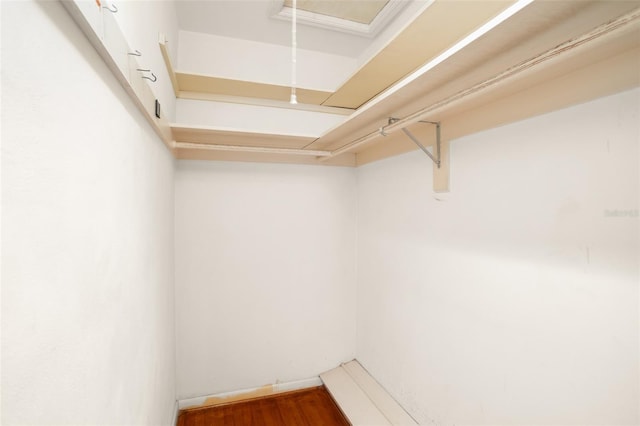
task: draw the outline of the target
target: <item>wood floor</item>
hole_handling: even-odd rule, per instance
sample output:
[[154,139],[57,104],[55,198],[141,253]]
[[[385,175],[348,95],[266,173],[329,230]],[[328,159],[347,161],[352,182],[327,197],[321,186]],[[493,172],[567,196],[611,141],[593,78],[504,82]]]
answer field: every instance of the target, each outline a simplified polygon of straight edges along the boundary
[[350,425],[325,388],[323,386],[314,388],[290,392],[283,394],[207,408],[200,408],[180,411],[177,426],[338,426],[346,426]]

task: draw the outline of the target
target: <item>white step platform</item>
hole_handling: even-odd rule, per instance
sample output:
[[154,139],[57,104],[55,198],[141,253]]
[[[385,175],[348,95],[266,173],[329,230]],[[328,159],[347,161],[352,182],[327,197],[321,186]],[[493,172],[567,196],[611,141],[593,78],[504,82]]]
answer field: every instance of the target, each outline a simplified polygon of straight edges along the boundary
[[384,389],[357,361],[353,360],[325,373],[321,374],[320,377],[326,387],[347,418],[353,426],[400,426],[417,425],[417,423]]

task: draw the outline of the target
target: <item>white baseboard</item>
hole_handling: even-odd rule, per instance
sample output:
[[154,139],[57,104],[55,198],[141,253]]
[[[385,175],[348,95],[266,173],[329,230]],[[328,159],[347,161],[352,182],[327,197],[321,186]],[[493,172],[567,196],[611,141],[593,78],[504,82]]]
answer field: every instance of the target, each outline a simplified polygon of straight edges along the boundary
[[227,403],[240,401],[297,390],[325,385],[344,414],[354,426],[390,425],[397,426],[412,426],[418,424],[357,361],[353,360],[316,377],[295,381],[239,390],[183,399],[176,401],[174,413],[174,425],[176,425],[179,411],[186,408],[209,407]]
[[306,379],[283,383],[278,383],[261,387],[240,390],[178,400],[177,405],[178,410],[189,408],[209,406],[213,406],[230,402],[240,401],[257,397],[277,394],[290,391],[320,386],[323,384],[319,376]]

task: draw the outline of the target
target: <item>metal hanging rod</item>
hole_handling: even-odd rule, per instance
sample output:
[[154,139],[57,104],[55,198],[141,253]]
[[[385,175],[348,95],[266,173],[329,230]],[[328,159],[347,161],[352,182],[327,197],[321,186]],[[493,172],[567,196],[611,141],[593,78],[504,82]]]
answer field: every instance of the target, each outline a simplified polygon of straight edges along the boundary
[[[584,44],[588,44],[601,38],[627,29],[640,19],[640,8],[636,8],[628,13],[597,27],[582,35],[568,40],[546,51],[509,68],[483,81],[449,96],[431,105],[421,109],[383,128],[387,135],[419,121],[426,117],[458,103],[469,97],[474,96],[488,89],[496,87],[520,74],[530,72],[545,63],[553,60],[568,51],[581,48]],[[352,141],[332,151],[330,157],[319,158],[319,161],[325,161],[333,157],[352,151],[361,146],[366,144],[383,134],[378,131],[374,131]]]

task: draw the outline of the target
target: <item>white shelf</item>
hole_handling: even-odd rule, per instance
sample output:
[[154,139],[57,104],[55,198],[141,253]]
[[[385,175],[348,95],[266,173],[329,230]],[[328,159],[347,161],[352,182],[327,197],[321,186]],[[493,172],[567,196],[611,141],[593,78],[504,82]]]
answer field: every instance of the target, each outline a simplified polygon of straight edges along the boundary
[[353,360],[320,375],[321,380],[345,415],[353,426],[411,426],[418,424],[357,361]]

